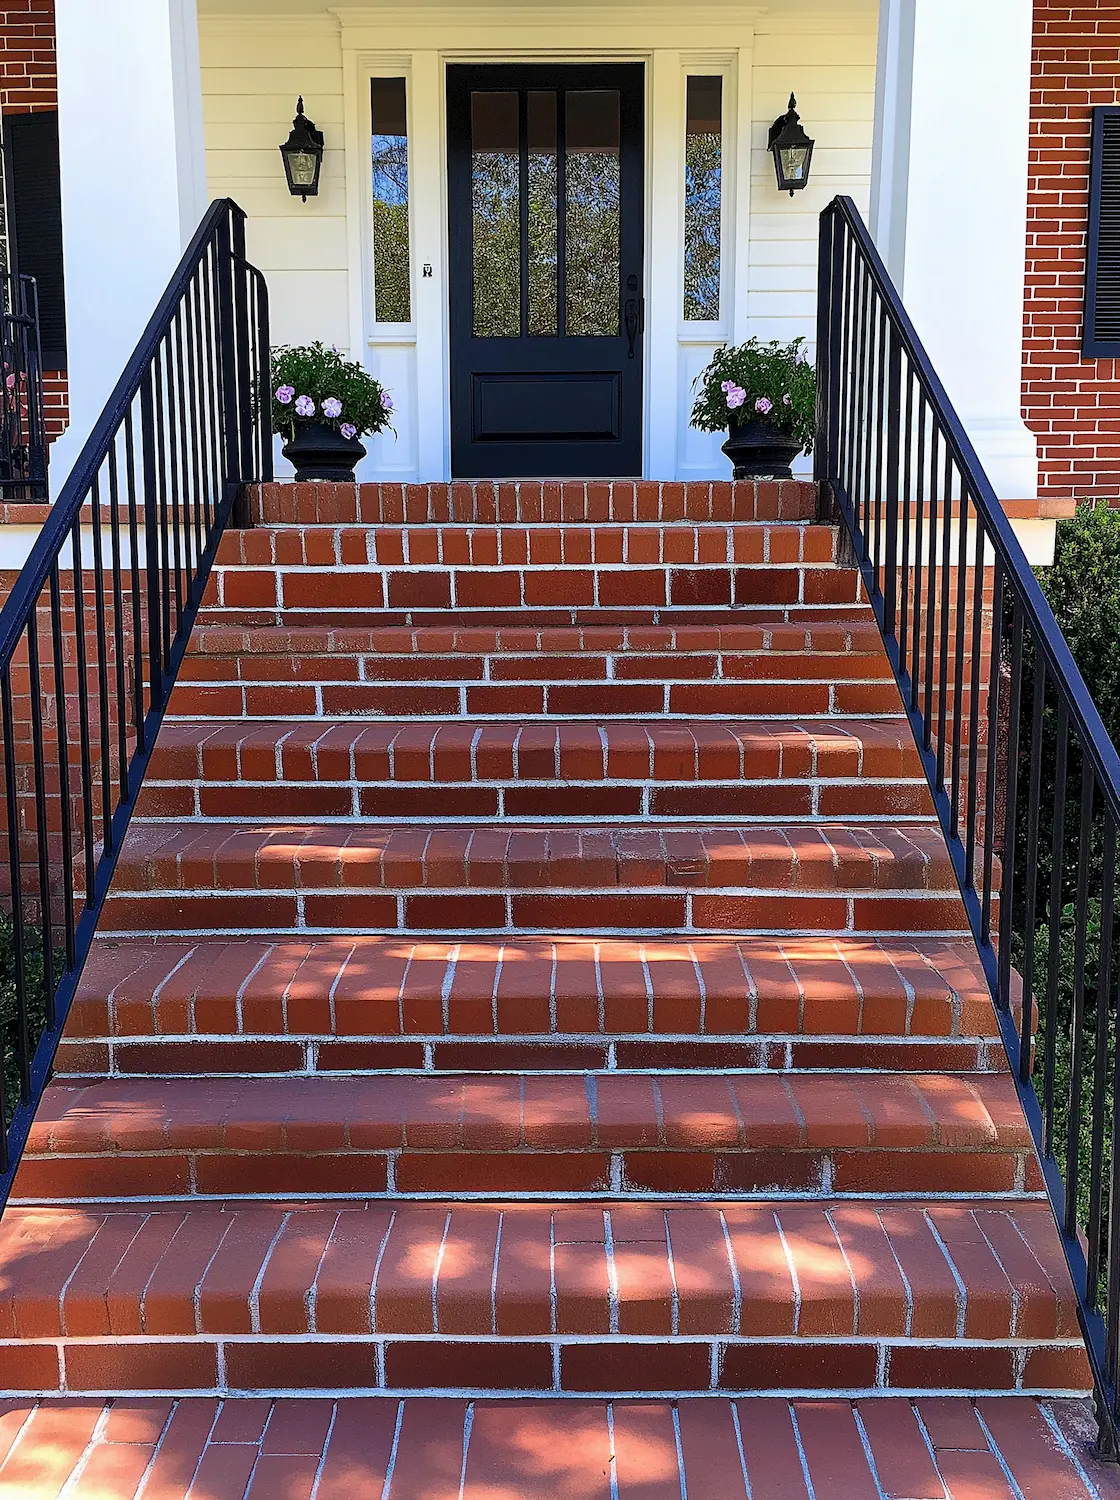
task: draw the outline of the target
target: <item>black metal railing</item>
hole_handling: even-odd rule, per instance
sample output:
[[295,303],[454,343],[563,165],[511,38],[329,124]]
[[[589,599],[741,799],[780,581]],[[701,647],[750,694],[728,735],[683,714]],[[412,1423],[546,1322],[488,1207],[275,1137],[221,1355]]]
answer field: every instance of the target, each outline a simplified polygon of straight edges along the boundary
[[105,899],[128,822],[220,539],[244,481],[272,478],[268,400],[257,400],[269,359],[267,294],[262,276],[244,260],[245,214],[228,199],[211,205],[54,506],[0,615],[0,803],[4,840],[0,870],[0,1208],[8,1192]]
[[37,288],[34,277],[23,276],[0,278],[0,500],[41,501],[47,499],[47,444]]
[[1120,926],[1116,919],[1120,759],[1014,532],[850,198],[837,198],[821,222],[817,474],[824,499],[846,524],[915,735],[1032,1132],[1080,1305],[1080,1317],[1094,1372],[1102,1452],[1117,1453],[1117,1393],[1120,1370],[1120,1160],[1114,1131],[1120,1108],[1117,1026]]

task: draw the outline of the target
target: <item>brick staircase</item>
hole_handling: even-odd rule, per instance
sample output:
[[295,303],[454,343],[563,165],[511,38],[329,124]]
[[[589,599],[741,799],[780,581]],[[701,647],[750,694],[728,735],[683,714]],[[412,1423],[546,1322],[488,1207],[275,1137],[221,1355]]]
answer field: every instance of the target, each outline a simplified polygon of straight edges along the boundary
[[[65,1412],[76,1464],[137,1473],[108,1494],[489,1497],[965,1497],[1096,1494],[1064,1399],[1089,1387],[1074,1296],[944,845],[875,624],[809,485],[266,486],[253,494],[258,526],[226,537],[0,1238],[0,1466]],[[1065,1489],[1011,1489],[1046,1464]]]

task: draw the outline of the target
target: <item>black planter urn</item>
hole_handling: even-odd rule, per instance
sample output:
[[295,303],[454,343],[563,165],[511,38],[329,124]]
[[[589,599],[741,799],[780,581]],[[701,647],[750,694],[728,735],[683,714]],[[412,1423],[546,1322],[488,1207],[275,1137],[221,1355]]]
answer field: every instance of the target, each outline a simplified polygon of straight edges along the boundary
[[787,434],[781,433],[769,422],[756,418],[729,426],[729,436],[722,449],[734,466],[734,479],[739,480],[762,478],[790,478],[792,461],[803,451],[803,445]]
[[366,456],[367,449],[358,439],[345,437],[334,428],[321,421],[296,419],[295,436],[284,445],[282,453],[296,468],[296,482],[319,480],[342,482],[355,482],[355,466]]

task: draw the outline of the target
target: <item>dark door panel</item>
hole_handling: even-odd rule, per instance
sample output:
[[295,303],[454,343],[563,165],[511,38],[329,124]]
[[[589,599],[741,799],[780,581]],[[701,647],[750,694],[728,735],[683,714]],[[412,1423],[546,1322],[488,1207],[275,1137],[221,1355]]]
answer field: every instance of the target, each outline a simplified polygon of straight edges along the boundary
[[629,64],[605,66],[461,66],[448,69],[451,255],[451,378],[452,472],[456,477],[637,476],[642,468],[642,397],[641,290],[643,279],[644,68]]

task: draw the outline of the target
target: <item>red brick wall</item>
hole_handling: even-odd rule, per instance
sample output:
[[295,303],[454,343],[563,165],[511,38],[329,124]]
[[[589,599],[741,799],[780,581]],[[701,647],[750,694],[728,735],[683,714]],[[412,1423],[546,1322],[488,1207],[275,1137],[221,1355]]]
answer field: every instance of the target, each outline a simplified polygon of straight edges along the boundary
[[[57,78],[55,54],[54,0],[0,0],[0,109],[4,115],[57,108]],[[45,397],[47,429],[52,440],[63,431],[68,421],[67,382],[65,372],[52,372],[47,375]]]
[[1115,361],[1081,359],[1092,106],[1120,102],[1120,4],[1115,0],[1036,0],[1032,96],[1031,184],[1029,205],[1024,402],[1025,419],[1039,438],[1042,494],[1056,498],[1099,499],[1120,504],[1120,372]]

